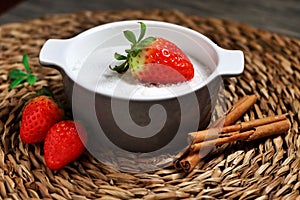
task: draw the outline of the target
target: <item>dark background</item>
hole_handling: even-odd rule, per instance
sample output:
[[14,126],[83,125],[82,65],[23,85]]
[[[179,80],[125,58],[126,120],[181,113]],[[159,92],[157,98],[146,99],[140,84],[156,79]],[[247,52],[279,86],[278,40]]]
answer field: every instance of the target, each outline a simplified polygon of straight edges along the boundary
[[[197,15],[201,17],[212,17],[231,20],[237,22],[242,22],[253,26],[259,28],[293,37],[300,38],[300,0],[28,0],[20,3],[16,6],[0,15],[0,25],[5,23],[18,22],[29,19],[37,18],[48,14],[67,13],[71,13],[86,10],[106,10],[139,9],[151,9],[155,8],[164,9],[176,9],[185,13]],[[0,0],[0,6],[4,7],[4,2],[14,1],[12,0]]]

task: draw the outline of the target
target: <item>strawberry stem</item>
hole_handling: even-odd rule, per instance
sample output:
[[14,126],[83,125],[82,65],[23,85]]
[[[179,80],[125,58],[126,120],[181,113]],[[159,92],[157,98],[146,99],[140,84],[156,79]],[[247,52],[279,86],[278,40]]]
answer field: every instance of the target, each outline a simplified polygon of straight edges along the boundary
[[62,102],[59,101],[54,95],[52,91],[49,86],[43,86],[37,93],[36,95],[39,96],[48,96],[52,98],[58,105],[61,109],[65,110],[64,106],[63,106]]
[[63,110],[64,114],[64,119],[73,119],[72,113],[67,108],[58,98],[56,98],[49,86],[43,86],[38,92],[37,90],[36,96],[47,96],[51,98],[55,101],[59,108]]
[[119,73],[123,73],[127,71],[128,70],[130,66],[129,63],[129,59],[133,57],[135,57],[140,53],[142,49],[157,39],[154,37],[148,37],[144,39],[143,39],[145,35],[146,31],[146,26],[143,22],[139,22],[140,26],[140,33],[137,41],[135,34],[132,31],[128,30],[127,30],[123,32],[126,39],[131,42],[131,49],[126,49],[125,52],[128,55],[122,55],[118,53],[116,53],[114,54],[114,58],[119,61],[121,60],[125,60],[125,62],[119,65],[117,65],[114,67],[109,66],[110,69],[115,71]]

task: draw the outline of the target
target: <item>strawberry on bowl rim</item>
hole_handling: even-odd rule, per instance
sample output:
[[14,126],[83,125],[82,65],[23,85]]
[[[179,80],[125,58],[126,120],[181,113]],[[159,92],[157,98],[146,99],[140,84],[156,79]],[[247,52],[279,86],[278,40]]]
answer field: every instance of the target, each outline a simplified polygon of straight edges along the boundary
[[[160,21],[142,20],[129,20],[105,24],[92,28],[69,39],[48,39],[40,51],[39,59],[43,66],[56,68],[61,72],[68,100],[72,107],[74,118],[84,123],[92,130],[88,134],[89,142],[86,146],[87,150],[102,162],[125,171],[120,165],[114,166],[115,162],[106,156],[105,151],[110,150],[126,157],[130,154],[137,155],[142,154],[152,158],[164,154],[175,154],[186,146],[186,136],[187,132],[205,128],[209,124],[222,82],[222,77],[240,75],[244,69],[244,59],[243,52],[238,50],[227,50],[220,47],[205,36],[194,30],[178,25]],[[127,73],[119,75],[109,69],[109,65],[121,64],[114,61],[114,52],[125,52],[129,45],[123,35],[123,31],[130,30],[138,36],[141,22],[147,25],[146,36],[156,36],[167,39],[175,44],[189,57],[195,68],[195,75],[192,79],[182,83],[156,87],[155,85],[150,87],[139,83]],[[148,171],[158,167],[149,165],[147,169],[137,163],[135,171]]]

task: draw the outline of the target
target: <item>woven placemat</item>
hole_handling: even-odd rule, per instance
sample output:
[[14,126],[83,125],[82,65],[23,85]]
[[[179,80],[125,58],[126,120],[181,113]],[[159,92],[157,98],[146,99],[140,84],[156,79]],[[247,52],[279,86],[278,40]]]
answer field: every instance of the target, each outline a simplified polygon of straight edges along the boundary
[[[177,11],[146,10],[142,11],[132,10],[128,11],[114,11],[84,12],[49,16],[25,22],[0,26],[0,131],[1,135],[0,156],[0,196],[4,198],[20,199],[37,198],[70,199],[90,199],[94,198],[111,199],[175,199],[179,198],[214,199],[296,199],[300,191],[300,139],[299,135],[300,101],[300,41],[295,39],[257,29],[246,25],[223,20],[186,15]],[[45,166],[42,148],[42,144],[26,145],[21,142],[18,133],[22,108],[27,101],[43,86],[50,86],[56,96],[62,100],[65,100],[61,75],[54,69],[41,67],[38,61],[38,55],[41,47],[48,38],[69,38],[89,28],[105,23],[127,19],[148,19],[165,21],[189,27],[207,36],[220,46],[227,49],[241,49],[245,54],[245,71],[240,77],[225,79],[226,99],[229,106],[246,94],[256,94],[259,98],[254,107],[245,115],[244,120],[279,114],[287,113],[292,125],[290,131],[285,135],[260,140],[255,142],[222,146],[221,151],[200,162],[198,166],[190,173],[186,173],[176,170],[172,167],[149,173],[142,173],[132,174],[119,172],[100,163],[87,152],[76,161],[58,171],[51,171]],[[34,86],[24,85],[9,91],[8,71],[15,68],[24,69],[21,62],[23,53],[29,54],[30,63],[39,80]]]

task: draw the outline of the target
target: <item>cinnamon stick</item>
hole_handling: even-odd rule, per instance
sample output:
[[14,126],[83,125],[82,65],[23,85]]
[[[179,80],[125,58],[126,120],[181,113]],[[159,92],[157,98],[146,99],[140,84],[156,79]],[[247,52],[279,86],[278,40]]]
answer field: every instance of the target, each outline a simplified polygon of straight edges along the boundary
[[186,147],[176,155],[174,160],[173,163],[174,167],[177,169],[183,168],[182,167],[180,163],[180,160],[185,157],[189,155],[188,154],[190,153],[190,146],[188,146]]
[[[178,159],[174,162],[174,166],[178,169],[181,169],[185,171],[185,172],[189,172],[199,163],[202,158],[202,157],[199,151],[197,151],[194,149],[195,151],[194,151],[190,148],[189,147],[188,155],[179,159]],[[199,148],[199,150],[204,148],[208,148],[207,151],[211,151],[211,149],[215,147],[215,144],[220,143],[221,143],[221,141],[217,142],[218,141],[208,141],[210,142],[205,142],[201,143],[198,147],[193,147],[191,148]]]
[[[218,127],[226,125],[230,125],[236,122],[236,120],[240,118],[256,101],[257,99],[256,95],[246,95],[243,97],[234,104],[226,113],[225,117],[221,118],[217,120],[211,125],[210,124],[210,128]],[[182,166],[183,163],[185,163],[185,166],[190,166],[190,170],[194,168],[200,160],[201,158],[198,154],[198,153],[190,155],[189,154],[191,153],[190,149],[190,145],[189,145],[182,151],[176,155],[173,163],[174,163],[175,168],[187,168]],[[211,134],[211,136],[206,136],[204,137],[209,137],[212,139],[218,138],[216,134]],[[189,165],[186,163],[190,162],[190,164]]]
[[211,129],[207,129],[195,132],[188,133],[188,143],[190,144],[194,143],[198,143],[207,140],[211,140],[215,139],[219,137],[219,133],[221,133],[222,129],[223,128],[209,128]]
[[[200,140],[204,138],[201,134],[200,137],[196,137],[194,141],[190,146],[190,151],[198,151],[202,148],[215,145],[216,146],[232,142],[239,140],[244,140],[249,141],[275,135],[286,132],[290,128],[290,124],[289,120],[284,116],[286,115],[279,115],[281,116],[270,117],[266,120],[262,119],[258,120],[253,120],[254,122],[249,121],[249,122],[245,124],[250,126],[244,126],[246,127],[253,130],[244,131],[243,126],[239,126],[243,128],[240,128],[236,130],[232,130],[235,132],[224,133],[226,134],[220,134],[220,137],[216,139],[202,141]],[[262,124],[262,122],[269,122],[266,124]],[[283,120],[278,121],[276,120],[282,119],[283,117]],[[270,123],[270,120],[274,120],[273,119],[277,121],[271,121]],[[254,125],[259,124],[259,127]],[[195,135],[198,136],[200,135]]]
[[222,133],[228,133],[232,132],[248,130],[255,127],[268,124],[287,119],[285,114],[281,114],[283,115],[272,116],[268,117],[239,123],[234,125],[227,126],[220,128],[215,128],[203,130],[202,131],[192,132],[188,134],[188,141],[191,143],[198,143],[207,140],[215,139],[216,137],[220,137]]
[[253,105],[254,105],[257,99],[257,96],[253,94],[254,95],[246,95],[239,100],[226,112],[224,117],[220,118],[213,123],[210,127],[211,128],[219,127],[222,126],[226,126],[234,124],[240,117],[244,115],[247,110]]
[[188,156],[179,161],[178,161],[181,167],[185,172],[189,172],[198,164],[201,159],[201,158],[198,152],[194,152],[192,153]]
[[188,156],[185,157],[180,160],[176,160],[176,163],[174,163],[177,169],[180,168],[184,170],[186,172],[190,172],[199,162],[202,158],[201,154],[199,153],[200,149],[206,148],[212,148],[216,146],[238,140],[247,138],[250,135],[254,133],[254,129],[243,133],[241,134],[236,133],[238,132],[232,133],[231,137],[225,138],[219,138],[217,139],[195,144],[190,146],[189,152]]
[[[247,95],[242,98],[235,104],[231,108],[226,114],[226,116],[217,120],[211,125],[209,129],[201,131],[193,132],[188,134],[188,139],[190,143],[184,150],[177,155],[174,163],[174,167],[182,169],[187,172],[191,171],[199,162],[203,156],[200,155],[201,151],[200,150],[205,148],[210,151],[217,146],[227,143],[233,142],[239,140],[250,141],[270,136],[279,134],[288,131],[290,127],[290,123],[286,116],[287,115],[281,115],[263,118],[240,123],[232,125],[234,123],[256,102],[257,98],[255,95]],[[225,127],[220,127],[223,125]]]
[[[215,135],[219,132],[219,127],[224,126],[225,126],[225,121],[227,125],[230,125],[236,122],[236,120],[240,118],[256,101],[257,99],[256,95],[252,94],[254,95],[246,95],[244,96],[233,105],[226,113],[225,117],[220,118],[215,121],[215,122],[211,124],[208,130],[204,130],[202,141],[208,137],[212,137],[210,138],[214,139],[219,136]],[[185,149],[175,156],[177,160],[181,158],[188,153],[188,151],[187,153],[188,148],[185,148]],[[189,138],[188,139],[189,143],[193,141],[193,139]],[[201,141],[201,140],[202,139],[198,140]]]
[[237,124],[229,126],[226,126],[222,128],[222,132],[228,132],[240,130],[247,130],[255,127],[272,123],[279,121],[281,121],[287,119],[286,114],[280,114],[282,115],[272,116],[271,116],[254,120],[247,121],[245,122],[241,122]]
[[281,121],[280,121],[269,124],[264,125],[256,127],[255,130],[255,132],[251,135],[249,137],[246,141],[250,141],[262,138],[271,136],[280,134],[285,132],[289,130],[290,128],[290,123],[288,119],[286,119]]
[[252,128],[251,130],[239,132],[239,131],[229,133],[225,133],[223,138],[219,138],[191,144],[189,150],[189,154],[184,158],[183,158],[177,163],[183,170],[187,172],[191,171],[197,164],[201,159],[201,157],[199,153],[201,149],[210,148],[224,144],[229,143],[240,140],[249,141],[280,134],[288,131],[290,127],[290,123],[288,119],[286,119],[267,124]]
[[257,99],[257,96],[255,95],[246,95],[232,107],[230,111],[226,116],[224,120],[224,126],[227,126],[232,124],[236,122],[240,117],[244,115],[249,108],[253,105],[254,105]]
[[190,146],[190,151],[195,152],[195,151],[197,152],[201,150],[203,148],[208,148],[214,146],[218,146],[223,144],[230,143],[235,141],[242,140],[249,138],[253,133],[254,135],[255,130],[248,130],[250,131],[240,132],[239,131],[231,133],[229,137],[218,138],[213,140],[204,141],[199,143],[195,143]]

